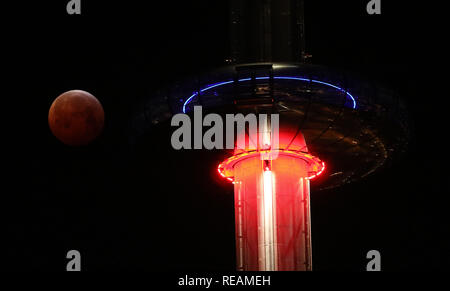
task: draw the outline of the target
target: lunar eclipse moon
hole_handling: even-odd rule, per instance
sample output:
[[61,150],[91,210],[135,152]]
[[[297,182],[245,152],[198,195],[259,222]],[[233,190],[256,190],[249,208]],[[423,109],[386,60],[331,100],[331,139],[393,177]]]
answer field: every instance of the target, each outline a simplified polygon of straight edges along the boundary
[[104,112],[101,103],[91,94],[85,91],[79,90],[71,90],[62,94],[55,99],[50,108],[48,116],[48,120],[49,126],[53,134],[62,142],[67,145],[74,146],[79,146],[86,145],[93,141],[102,131],[104,124]]

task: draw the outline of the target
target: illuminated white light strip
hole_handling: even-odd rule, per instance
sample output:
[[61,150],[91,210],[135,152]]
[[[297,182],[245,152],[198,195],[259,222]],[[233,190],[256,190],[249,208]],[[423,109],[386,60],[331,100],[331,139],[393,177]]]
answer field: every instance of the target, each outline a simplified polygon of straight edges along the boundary
[[277,269],[276,262],[276,246],[275,241],[276,231],[274,223],[274,204],[273,181],[273,176],[271,171],[263,171],[263,206],[264,218],[263,223],[264,235],[263,237],[264,241],[259,243],[264,247],[264,266],[260,266],[266,271],[274,271]]

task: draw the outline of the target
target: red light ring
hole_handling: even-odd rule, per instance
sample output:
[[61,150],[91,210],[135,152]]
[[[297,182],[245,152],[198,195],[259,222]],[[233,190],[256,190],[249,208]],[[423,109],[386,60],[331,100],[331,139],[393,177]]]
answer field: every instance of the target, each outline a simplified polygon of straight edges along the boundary
[[[217,169],[219,174],[224,178],[234,183],[233,169],[236,163],[246,159],[250,158],[266,153],[270,153],[271,149],[266,151],[258,151],[244,152],[240,154],[232,156],[224,161],[219,165]],[[308,153],[288,150],[276,150],[279,155],[289,156],[306,160],[309,165],[314,169],[314,174],[310,176],[303,178],[310,180],[315,178],[323,173],[325,169],[325,163],[318,158]]]

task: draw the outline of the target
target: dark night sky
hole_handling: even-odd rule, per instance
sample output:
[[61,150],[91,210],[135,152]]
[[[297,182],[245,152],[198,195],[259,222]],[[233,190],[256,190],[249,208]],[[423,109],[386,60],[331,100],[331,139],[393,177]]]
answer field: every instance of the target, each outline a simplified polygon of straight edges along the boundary
[[[82,16],[70,16],[65,13],[65,0],[57,4],[35,1],[28,5],[22,2],[6,8],[7,24],[3,26],[8,63],[8,82],[13,88],[10,98],[14,105],[5,113],[8,121],[7,156],[13,159],[6,178],[8,186],[2,195],[6,226],[6,262],[3,266],[12,269],[65,270],[65,253],[71,249],[81,250],[85,270],[234,270],[234,223],[232,186],[216,178],[214,153],[202,152],[185,153],[172,151],[167,135],[156,133],[132,152],[128,144],[129,121],[137,104],[157,90],[187,75],[221,66],[228,55],[228,7],[226,1],[167,1],[157,4],[152,1],[95,1],[83,1]],[[307,51],[313,55],[313,63],[345,69],[400,89],[408,105],[415,133],[409,153],[393,167],[358,183],[335,190],[315,193],[312,198],[314,267],[318,270],[365,270],[367,250],[374,249],[381,251],[384,270],[448,269],[449,249],[447,211],[443,201],[448,194],[446,143],[442,139],[448,135],[444,91],[440,89],[443,77],[436,69],[444,65],[442,19],[438,14],[442,7],[434,6],[394,4],[384,0],[382,16],[367,16],[364,1],[306,1]],[[52,136],[47,124],[48,110],[53,100],[64,91],[77,88],[92,92],[102,103],[107,117],[104,132],[96,142],[84,148],[70,148],[63,145]]]

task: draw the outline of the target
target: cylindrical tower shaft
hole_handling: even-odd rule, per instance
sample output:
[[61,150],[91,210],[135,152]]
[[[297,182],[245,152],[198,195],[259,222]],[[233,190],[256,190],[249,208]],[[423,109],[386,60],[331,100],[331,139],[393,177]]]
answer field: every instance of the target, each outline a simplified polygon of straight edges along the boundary
[[234,167],[234,178],[236,229],[237,263],[237,270],[259,270],[263,271],[288,270],[311,270],[311,244],[309,194],[309,180],[304,178],[308,176],[306,161],[295,157],[281,156],[274,160],[268,161],[261,160],[259,155],[239,162]]
[[[310,190],[309,183],[311,179],[321,174],[325,168],[324,162],[310,154],[303,135],[290,124],[284,122],[278,127],[278,118],[272,115],[271,120],[265,119],[261,120],[256,138],[250,134],[246,133],[239,136],[248,140],[250,146],[240,150],[238,141],[233,155],[218,166],[218,173],[234,183],[235,207],[235,218],[237,269],[244,271],[306,271],[312,269],[311,232],[310,197]],[[254,144],[257,139],[259,144]]]

